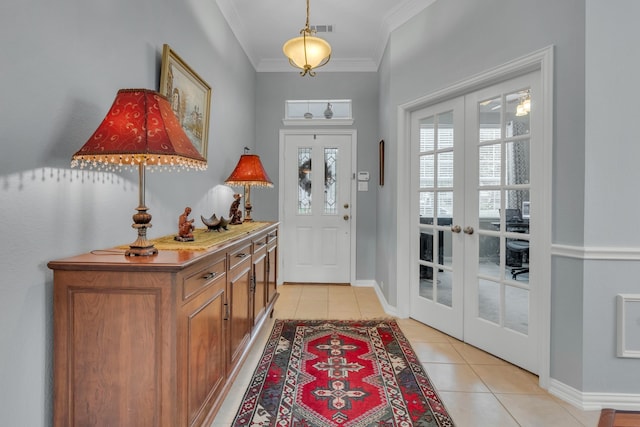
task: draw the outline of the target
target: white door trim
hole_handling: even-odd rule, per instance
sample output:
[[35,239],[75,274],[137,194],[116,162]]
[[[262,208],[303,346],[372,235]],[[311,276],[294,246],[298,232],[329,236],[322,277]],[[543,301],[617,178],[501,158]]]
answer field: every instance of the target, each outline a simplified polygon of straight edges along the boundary
[[[405,206],[410,199],[411,112],[432,105],[535,70],[541,70],[542,91],[541,96],[543,154],[543,181],[540,186],[541,198],[544,202],[537,214],[540,219],[539,242],[545,257],[539,259],[539,281],[541,285],[538,317],[539,321],[539,382],[541,387],[548,388],[550,373],[550,305],[551,285],[552,175],[553,123],[553,76],[554,68],[553,59],[554,47],[549,46],[485,72],[479,74],[428,95],[398,106],[397,111],[397,173],[396,206]],[[405,284],[410,283],[410,241],[411,226],[410,211],[398,210],[396,221],[397,245],[396,274],[398,310],[398,317],[408,317],[410,312],[411,288]]]
[[[279,134],[279,183],[281,183],[279,194],[279,219],[285,218],[284,213],[284,177],[285,173],[284,168],[284,153],[285,149],[284,144],[287,135],[312,135],[316,134],[333,135],[349,135],[351,138],[351,167],[352,175],[350,181],[350,188],[351,204],[350,213],[351,217],[349,222],[350,226],[349,232],[350,234],[350,283],[352,286],[356,284],[356,247],[357,237],[356,233],[357,227],[357,182],[354,176],[357,168],[357,129],[280,129]],[[282,272],[286,268],[283,256],[278,256],[278,269]],[[279,280],[278,284],[282,284],[281,278],[285,276],[284,274],[278,274]]]

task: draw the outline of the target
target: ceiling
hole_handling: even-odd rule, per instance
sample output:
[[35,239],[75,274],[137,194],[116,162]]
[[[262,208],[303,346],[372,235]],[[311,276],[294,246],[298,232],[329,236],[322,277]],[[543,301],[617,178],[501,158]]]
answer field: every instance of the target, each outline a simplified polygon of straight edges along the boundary
[[[310,26],[332,26],[333,32],[318,32],[318,36],[329,42],[332,48],[331,61],[321,69],[325,71],[377,71],[378,67],[390,33],[409,19],[437,0],[310,0]],[[306,21],[306,0],[216,0],[226,20],[255,68],[259,72],[293,71],[282,51],[282,45],[289,39],[298,36]]]

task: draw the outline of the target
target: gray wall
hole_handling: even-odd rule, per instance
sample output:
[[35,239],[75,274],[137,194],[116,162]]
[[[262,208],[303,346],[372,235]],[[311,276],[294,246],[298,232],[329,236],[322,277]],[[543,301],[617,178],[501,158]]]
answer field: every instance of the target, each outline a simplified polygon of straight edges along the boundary
[[[586,66],[585,115],[585,216],[584,235],[585,257],[582,307],[584,312],[583,335],[583,390],[589,392],[611,392],[640,394],[640,359],[615,358],[616,315],[615,296],[622,293],[640,295],[640,258],[640,228],[636,225],[640,204],[637,197],[637,184],[640,180],[638,132],[635,123],[640,110],[636,101],[640,96],[637,80],[639,68],[637,18],[640,14],[640,2],[633,0],[618,0],[612,3],[601,0],[586,0]],[[640,319],[635,315],[629,333],[640,336]]]
[[147,173],[147,204],[153,217],[150,238],[175,232],[177,219],[187,204],[193,207],[193,214],[208,213],[213,209],[213,187],[221,183],[231,171],[244,145],[255,145],[255,72],[213,1],[142,0],[133,2],[126,0],[102,2],[79,0],[43,1],[4,0],[0,9],[2,99],[0,103],[0,220],[0,326],[0,426],[47,426],[51,424],[52,360],[52,272],[45,266],[49,260],[135,241],[131,217],[138,202],[137,173],[115,174],[79,172],[69,168],[70,156],[83,145],[102,120],[120,87],[158,89],[163,42],[168,44],[213,87],[209,145],[209,169],[205,172]]
[[[392,34],[380,68],[380,136],[389,142],[388,183],[378,194],[378,239],[389,238],[389,244],[377,246],[377,280],[388,285],[384,292],[390,305],[407,303],[396,299],[406,283],[394,283],[397,272],[405,267],[396,258],[396,235],[386,229],[384,225],[397,222],[399,208],[406,202],[392,179],[403,171],[397,170],[397,106],[438,91],[474,75],[550,45],[554,45],[554,131],[552,201],[552,241],[557,255],[552,255],[551,310],[551,377],[583,393],[639,393],[640,371],[637,360],[615,358],[615,295],[622,292],[639,293],[638,238],[635,215],[638,210],[633,188],[640,174],[635,164],[640,145],[634,143],[638,136],[633,127],[619,124],[633,123],[637,114],[638,89],[634,83],[638,67],[637,37],[634,27],[640,4],[632,0],[609,2],[598,0],[541,0],[534,2],[522,0],[451,0],[437,2]],[[623,254],[615,260],[618,251]]]
[[[274,182],[274,189],[252,191],[255,219],[263,219],[278,220],[278,210],[279,131],[286,128],[282,122],[285,111],[285,100],[290,99],[352,99],[353,125],[338,128],[357,129],[358,146],[357,159],[357,170],[370,172],[369,192],[357,192],[357,240],[356,244],[357,280],[373,280],[375,275],[376,221],[376,205],[378,184],[378,143],[380,139],[378,129],[378,80],[377,73],[348,73],[324,72],[320,69],[315,77],[300,77],[295,70],[289,73],[258,73],[257,78],[256,113],[257,151],[269,176]],[[331,127],[321,126],[321,130]]]

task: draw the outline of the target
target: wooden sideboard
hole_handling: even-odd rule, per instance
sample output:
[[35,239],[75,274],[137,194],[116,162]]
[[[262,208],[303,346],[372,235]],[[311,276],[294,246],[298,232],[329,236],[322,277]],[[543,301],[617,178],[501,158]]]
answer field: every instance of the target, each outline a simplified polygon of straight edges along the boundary
[[277,271],[278,223],[265,223],[263,227],[205,250],[161,250],[157,255],[148,257],[127,257],[122,254],[99,251],[51,262],[47,265],[54,271],[54,427],[86,426],[185,427],[210,425],[242,363],[254,338],[273,308],[278,296],[276,285]]

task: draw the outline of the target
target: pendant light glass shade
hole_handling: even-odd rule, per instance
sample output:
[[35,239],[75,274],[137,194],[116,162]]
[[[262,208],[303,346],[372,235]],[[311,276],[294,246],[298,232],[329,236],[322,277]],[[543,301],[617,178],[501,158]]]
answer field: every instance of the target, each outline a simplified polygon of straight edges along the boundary
[[283,51],[292,66],[296,67],[302,70],[299,75],[303,76],[306,75],[315,76],[314,69],[322,66],[329,62],[331,54],[331,47],[327,41],[315,36],[315,31],[310,29],[309,24],[309,0],[307,0],[307,14],[305,27],[300,32],[300,36],[288,40],[283,46]]
[[304,33],[302,36],[291,39],[284,44],[283,49],[284,54],[288,57],[291,65],[302,70],[301,75],[310,74],[311,76],[315,75],[314,69],[322,66],[329,62],[331,51],[330,44],[323,39]]

